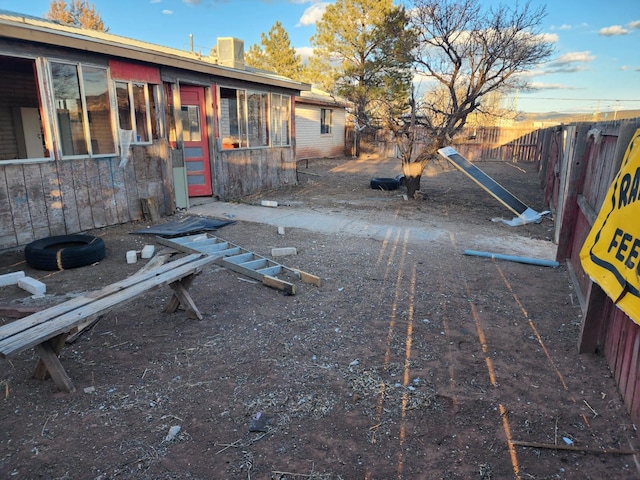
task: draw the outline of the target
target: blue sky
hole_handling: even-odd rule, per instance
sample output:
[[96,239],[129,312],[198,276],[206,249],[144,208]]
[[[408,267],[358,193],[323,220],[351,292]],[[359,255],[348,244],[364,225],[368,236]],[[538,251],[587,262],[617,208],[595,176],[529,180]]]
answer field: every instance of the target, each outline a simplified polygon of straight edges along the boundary
[[[640,0],[557,0],[551,1],[531,0],[532,7],[547,5],[547,15],[543,23],[543,31],[553,43],[556,52],[550,61],[531,72],[530,81],[535,88],[532,92],[518,92],[516,105],[519,111],[601,112],[625,109],[640,109]],[[261,33],[267,33],[276,21],[280,21],[290,37],[292,46],[303,56],[310,51],[310,38],[315,32],[315,21],[320,18],[328,2],[313,0],[94,0],[93,2],[111,33],[181,49],[188,49],[192,33],[195,50],[206,53],[215,45],[217,37],[234,37],[243,39],[246,51],[252,44],[259,43]],[[49,7],[49,0],[0,0],[0,9],[44,17]],[[481,0],[488,4],[497,4],[498,0]],[[502,3],[512,4],[511,0]]]

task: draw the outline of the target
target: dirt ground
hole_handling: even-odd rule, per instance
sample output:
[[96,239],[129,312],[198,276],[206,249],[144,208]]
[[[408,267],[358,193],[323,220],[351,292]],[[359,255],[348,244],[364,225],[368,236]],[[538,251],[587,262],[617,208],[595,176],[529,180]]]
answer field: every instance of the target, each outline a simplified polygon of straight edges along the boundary
[[[286,295],[215,265],[204,268],[189,291],[205,319],[190,320],[183,311],[163,313],[172,290],[160,287],[107,314],[62,351],[61,360],[78,390],[70,394],[58,392],[52,382],[31,379],[37,358],[31,350],[0,362],[0,478],[21,479],[370,479],[639,479],[637,456],[614,452],[640,449],[636,433],[603,357],[576,353],[582,311],[565,267],[552,268],[464,255],[462,248],[484,238],[481,251],[517,247],[525,253],[553,237],[553,218],[546,216],[540,223],[513,228],[490,219],[514,216],[460,173],[444,165],[431,165],[423,176],[421,200],[404,201],[402,191],[375,191],[368,187],[372,176],[394,177],[400,171],[396,162],[372,158],[311,161],[299,165],[299,184],[242,200],[257,205],[261,199],[278,200],[279,206],[303,215],[308,211],[348,215],[374,223],[398,222],[426,230],[447,231],[447,235],[428,242],[415,241],[409,229],[381,240],[342,233],[330,235],[290,227],[280,236],[274,226],[240,221],[212,233],[268,258],[272,247],[294,246],[298,254],[277,260],[323,278],[321,287],[298,283],[296,295]],[[22,250],[0,253],[0,274],[21,270],[47,284],[47,295],[36,299],[15,286],[0,287],[3,306],[40,307],[52,305],[131,275],[144,264],[126,264],[125,251],[156,243],[153,237],[129,233],[149,224],[143,222],[88,232],[105,238],[108,256],[98,264],[59,272],[35,271],[24,263]],[[478,165],[536,211],[545,210],[535,165],[483,162]],[[0,316],[0,324],[14,320]]]

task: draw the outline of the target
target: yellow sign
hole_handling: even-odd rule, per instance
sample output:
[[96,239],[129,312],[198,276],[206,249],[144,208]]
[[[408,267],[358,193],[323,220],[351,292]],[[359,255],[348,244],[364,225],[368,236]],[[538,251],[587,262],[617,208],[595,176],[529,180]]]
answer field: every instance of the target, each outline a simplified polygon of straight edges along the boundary
[[591,229],[580,252],[580,257],[584,270],[623,311],[636,323],[640,325],[640,128],[635,133],[625,153],[620,170],[609,188],[606,198],[594,224]]

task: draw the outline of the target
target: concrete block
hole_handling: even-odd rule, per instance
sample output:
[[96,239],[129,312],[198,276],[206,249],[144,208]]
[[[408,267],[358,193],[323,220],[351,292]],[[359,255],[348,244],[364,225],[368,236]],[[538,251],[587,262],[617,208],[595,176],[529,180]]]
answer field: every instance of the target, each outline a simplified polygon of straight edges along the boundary
[[278,206],[278,202],[276,201],[262,200],[261,203],[262,206],[272,207],[276,207]]
[[137,262],[137,251],[135,250],[130,250],[126,252],[126,260],[128,264],[133,264]]
[[294,247],[281,247],[279,248],[272,248],[271,253],[273,257],[285,256],[290,255],[296,255],[298,250]]
[[154,245],[145,245],[142,250],[141,253],[141,258],[146,259],[150,258],[153,256],[155,249]]
[[19,272],[14,272],[2,275],[0,275],[0,286],[14,285],[18,283],[19,279],[26,277],[23,271],[17,271]]
[[18,286],[23,289],[35,295],[43,295],[46,291],[46,285],[39,281],[30,277],[25,277],[18,280]]
[[278,230],[277,228],[278,234],[283,235],[285,234],[285,227],[282,226],[278,226]]

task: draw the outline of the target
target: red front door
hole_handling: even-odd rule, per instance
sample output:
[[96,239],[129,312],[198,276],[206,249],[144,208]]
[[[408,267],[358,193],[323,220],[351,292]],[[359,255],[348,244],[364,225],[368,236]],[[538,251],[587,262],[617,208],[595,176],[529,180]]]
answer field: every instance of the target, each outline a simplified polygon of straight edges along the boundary
[[205,104],[205,93],[203,87],[189,86],[180,86],[180,92],[185,164],[187,176],[188,193],[189,197],[202,196],[207,196],[212,194],[211,166],[210,161],[206,123]]

